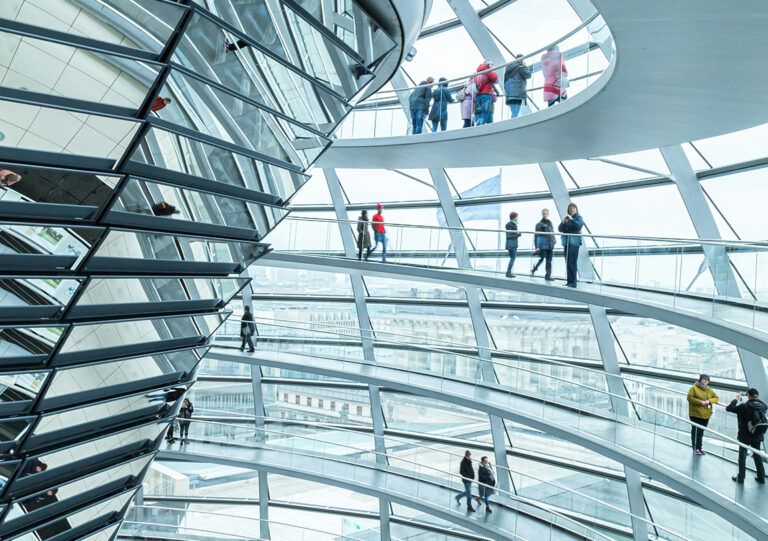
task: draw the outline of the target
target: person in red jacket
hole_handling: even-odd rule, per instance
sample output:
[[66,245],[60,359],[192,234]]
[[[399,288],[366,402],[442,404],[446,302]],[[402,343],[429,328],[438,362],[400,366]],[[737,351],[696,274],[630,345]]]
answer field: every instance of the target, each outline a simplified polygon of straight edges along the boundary
[[173,99],[158,96],[152,106],[151,111],[156,113],[171,103]]
[[[492,105],[495,100],[494,84],[498,81],[498,75],[494,72],[489,72],[474,76],[474,81],[477,86],[476,109],[476,125],[482,125],[492,122],[491,109]],[[487,59],[477,68],[477,72],[482,72],[492,68],[494,63]]]
[[372,226],[374,230],[374,235],[375,243],[368,253],[368,257],[375,251],[380,242],[382,246],[382,262],[386,262],[386,247],[387,243],[386,232],[384,224],[384,219],[382,214],[383,206],[382,204],[377,204],[376,208],[377,210],[376,214],[372,217]]

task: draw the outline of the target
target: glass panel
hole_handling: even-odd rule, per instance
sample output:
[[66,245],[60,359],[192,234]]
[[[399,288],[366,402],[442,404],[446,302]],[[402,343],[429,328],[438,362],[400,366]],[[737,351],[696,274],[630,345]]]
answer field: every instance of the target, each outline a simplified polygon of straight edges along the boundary
[[0,32],[0,42],[13,54],[0,56],[0,82],[1,86],[100,103],[136,108],[141,105],[157,74],[157,69],[151,65],[42,40]]
[[1,146],[42,151],[47,151],[114,159],[120,158],[129,144],[139,124],[135,122],[66,111],[58,109],[5,101],[0,101],[0,107],[3,113],[0,123],[0,132],[5,133]]
[[142,320],[133,320],[95,324],[75,325],[61,350],[62,353],[73,353],[127,345],[132,345],[156,341],[199,336],[208,336],[226,319],[226,314],[212,314],[203,316],[158,318]]
[[382,407],[385,420],[385,425],[389,428],[406,430],[428,434],[439,433],[446,436],[491,442],[491,435],[489,418],[487,414],[438,400],[401,393],[382,391],[381,396]]
[[[257,49],[235,39],[213,22],[196,14],[192,18],[184,37],[174,55],[173,60],[253,100],[266,105],[324,133],[329,133],[336,123],[335,119],[341,118],[350,107],[328,92]],[[227,40],[233,42],[234,52],[224,47]]]
[[15,418],[13,419],[0,419],[0,444],[5,444],[16,441],[27,431],[31,423],[31,418]]
[[18,501],[14,503],[4,520],[8,521],[40,509],[77,496],[127,476],[136,477],[152,459],[152,454],[108,469],[85,478],[44,491]]
[[161,217],[169,219],[255,230],[263,235],[272,228],[288,212],[280,208],[267,206],[232,198],[132,178],[127,185],[113,208],[114,210]]
[[[258,471],[251,469],[233,467],[201,462],[166,461],[159,459],[153,462],[144,480],[143,487],[145,495],[152,496],[184,496],[207,497],[255,498],[258,493]],[[252,506],[237,506],[245,513]],[[169,507],[171,502],[162,502],[162,506]],[[258,506],[253,510],[258,514]]]
[[96,278],[91,281],[78,302],[78,306],[85,305],[109,305],[125,303],[155,302],[197,300],[218,300],[226,304],[238,290],[248,281],[244,278],[219,278],[199,279],[159,278]]
[[176,71],[172,71],[170,80],[161,91],[162,96],[174,95],[174,107],[167,107],[156,113],[164,119],[281,161],[306,168],[329,143],[328,139],[319,136],[295,123],[289,122],[248,103]]
[[10,185],[7,178],[5,184],[0,187],[0,203],[29,202],[52,203],[58,204],[82,206],[86,208],[83,217],[90,217],[93,211],[107,201],[120,178],[108,176],[56,169],[37,168],[4,163],[1,167],[19,175],[20,180]]
[[45,400],[62,397],[76,396],[86,391],[100,390],[101,396],[105,397],[115,392],[117,386],[130,384],[134,387],[141,385],[143,381],[172,376],[174,380],[178,380],[191,373],[206,350],[200,349],[157,354],[112,362],[58,370],[45,396]]
[[[79,287],[81,280],[52,277],[32,278],[0,279],[0,308],[14,307],[16,311],[20,306],[32,307],[43,307],[47,306],[54,307],[58,305],[66,305]],[[53,317],[59,310],[55,309],[46,313],[45,317]]]
[[[272,384],[264,384],[263,388],[265,409],[268,417],[279,419],[292,419],[309,421],[348,424],[372,425],[369,394],[367,390],[343,389],[330,387]],[[288,377],[284,372],[281,377]]]
[[25,372],[23,373],[12,373],[0,374],[0,405],[23,401],[30,401],[35,399],[48,374],[47,372]]
[[[0,225],[0,256],[7,255],[34,255],[63,256],[47,261],[51,271],[56,270],[72,269],[86,256],[91,244],[98,236],[100,229],[65,228],[24,224],[12,225]],[[42,268],[41,263],[46,259],[38,260],[37,269]],[[21,261],[18,265],[23,266],[25,262]]]
[[0,365],[6,365],[10,363],[16,365],[36,362],[42,364],[56,345],[64,330],[64,327],[8,327],[0,327]]
[[249,267],[248,274],[253,278],[251,285],[254,294],[274,295],[285,294],[320,295],[342,295],[351,296],[352,292],[350,280],[348,274],[273,267],[259,264]]
[[[377,304],[368,305],[369,314],[373,328],[377,331],[378,337],[385,340],[404,341],[415,341],[419,343],[452,344],[476,345],[474,331],[468,308],[399,304]],[[399,334],[407,336],[395,336]],[[390,332],[395,335],[386,334]]]

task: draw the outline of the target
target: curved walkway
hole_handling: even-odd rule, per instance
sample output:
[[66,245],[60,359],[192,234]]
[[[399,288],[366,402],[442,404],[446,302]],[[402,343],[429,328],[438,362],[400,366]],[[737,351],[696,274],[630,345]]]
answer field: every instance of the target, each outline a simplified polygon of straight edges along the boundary
[[317,162],[320,167],[345,168],[396,168],[473,167],[554,161],[624,153],[700,139],[748,128],[768,121],[768,94],[753,89],[768,87],[768,70],[754,68],[763,64],[763,51],[768,49],[768,2],[737,4],[712,0],[650,0],[643,2],[618,2],[614,0],[591,0],[610,28],[616,47],[616,56],[600,79],[572,98],[552,108],[516,119],[481,127],[421,135],[335,141]]
[[445,283],[457,287],[475,287],[517,291],[610,308],[633,315],[655,319],[713,337],[768,358],[768,311],[755,310],[752,304],[735,300],[721,303],[702,297],[676,295],[673,291],[630,288],[598,283],[580,282],[578,288],[562,287],[542,279],[519,275],[512,280],[500,274],[449,268],[434,268],[412,265],[359,261],[354,259],[314,256],[272,251],[255,263],[276,266],[358,274],[397,279]]
[[638,425],[618,423],[613,419],[590,415],[537,399],[513,395],[503,389],[444,378],[434,375],[403,370],[393,367],[367,364],[363,362],[330,359],[290,353],[260,350],[251,354],[236,352],[230,349],[213,347],[207,357],[225,361],[293,370],[389,387],[400,391],[444,401],[512,420],[583,446],[619,462],[664,483],[757,538],[768,536],[768,501],[762,487],[753,482],[737,485],[731,481],[730,474],[735,465],[714,455],[694,456],[689,445],[666,437],[664,431],[654,433]]
[[[478,513],[471,515],[455,503],[456,492],[437,479],[433,482],[417,479],[390,467],[378,467],[373,464],[355,464],[307,454],[214,443],[191,441],[184,445],[183,450],[163,449],[158,453],[158,458],[213,463],[274,473],[330,485],[384,499],[438,517],[465,528],[487,535],[496,540],[544,540],[561,541],[593,538],[593,534],[577,523],[561,516],[555,516],[541,509],[518,502],[520,512],[497,512],[492,514]],[[567,529],[574,529],[578,534],[572,533]]]

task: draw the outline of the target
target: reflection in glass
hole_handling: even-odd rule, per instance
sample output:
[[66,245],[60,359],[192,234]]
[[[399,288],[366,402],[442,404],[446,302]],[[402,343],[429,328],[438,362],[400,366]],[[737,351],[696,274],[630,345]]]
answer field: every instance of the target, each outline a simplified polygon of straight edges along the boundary
[[37,395],[41,387],[47,376],[47,372],[27,372],[25,373],[12,373],[0,374],[0,412],[4,405],[14,402],[33,400]]
[[51,326],[47,327],[25,327],[5,326],[0,328],[0,366],[12,364],[16,365],[23,364],[42,364],[55,346],[63,333],[64,327]]

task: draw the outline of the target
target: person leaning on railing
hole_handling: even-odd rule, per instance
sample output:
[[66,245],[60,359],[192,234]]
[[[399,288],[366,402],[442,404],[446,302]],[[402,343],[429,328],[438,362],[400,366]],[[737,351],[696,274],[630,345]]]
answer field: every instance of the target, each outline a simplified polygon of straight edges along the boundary
[[477,88],[472,76],[470,77],[468,82],[464,88],[460,92],[460,96],[457,92],[457,101],[460,101],[461,117],[463,121],[463,128],[471,127],[472,123],[472,117]]
[[446,78],[442,77],[438,81],[438,85],[436,89],[433,93],[433,104],[429,114],[429,119],[432,123],[432,132],[436,132],[439,126],[441,131],[445,131],[447,127],[447,104],[455,102],[448,88],[448,83]]
[[422,133],[423,126],[432,96],[432,91],[430,85],[434,82],[434,78],[430,76],[426,80],[422,81],[419,85],[411,94],[409,98],[409,106],[412,124],[412,134],[418,134]]
[[[488,124],[493,122],[492,115],[492,110],[493,104],[496,100],[494,85],[498,80],[498,76],[495,72],[489,71],[486,73],[481,73],[473,78],[477,86],[476,109],[476,125]],[[477,68],[476,72],[484,72],[494,67],[493,63],[487,58]]]
[[512,119],[518,116],[522,105],[526,103],[527,93],[527,80],[531,78],[532,73],[532,69],[526,66],[521,54],[515,55],[518,60],[507,65],[504,74],[504,90],[506,97],[506,104],[510,107]]

